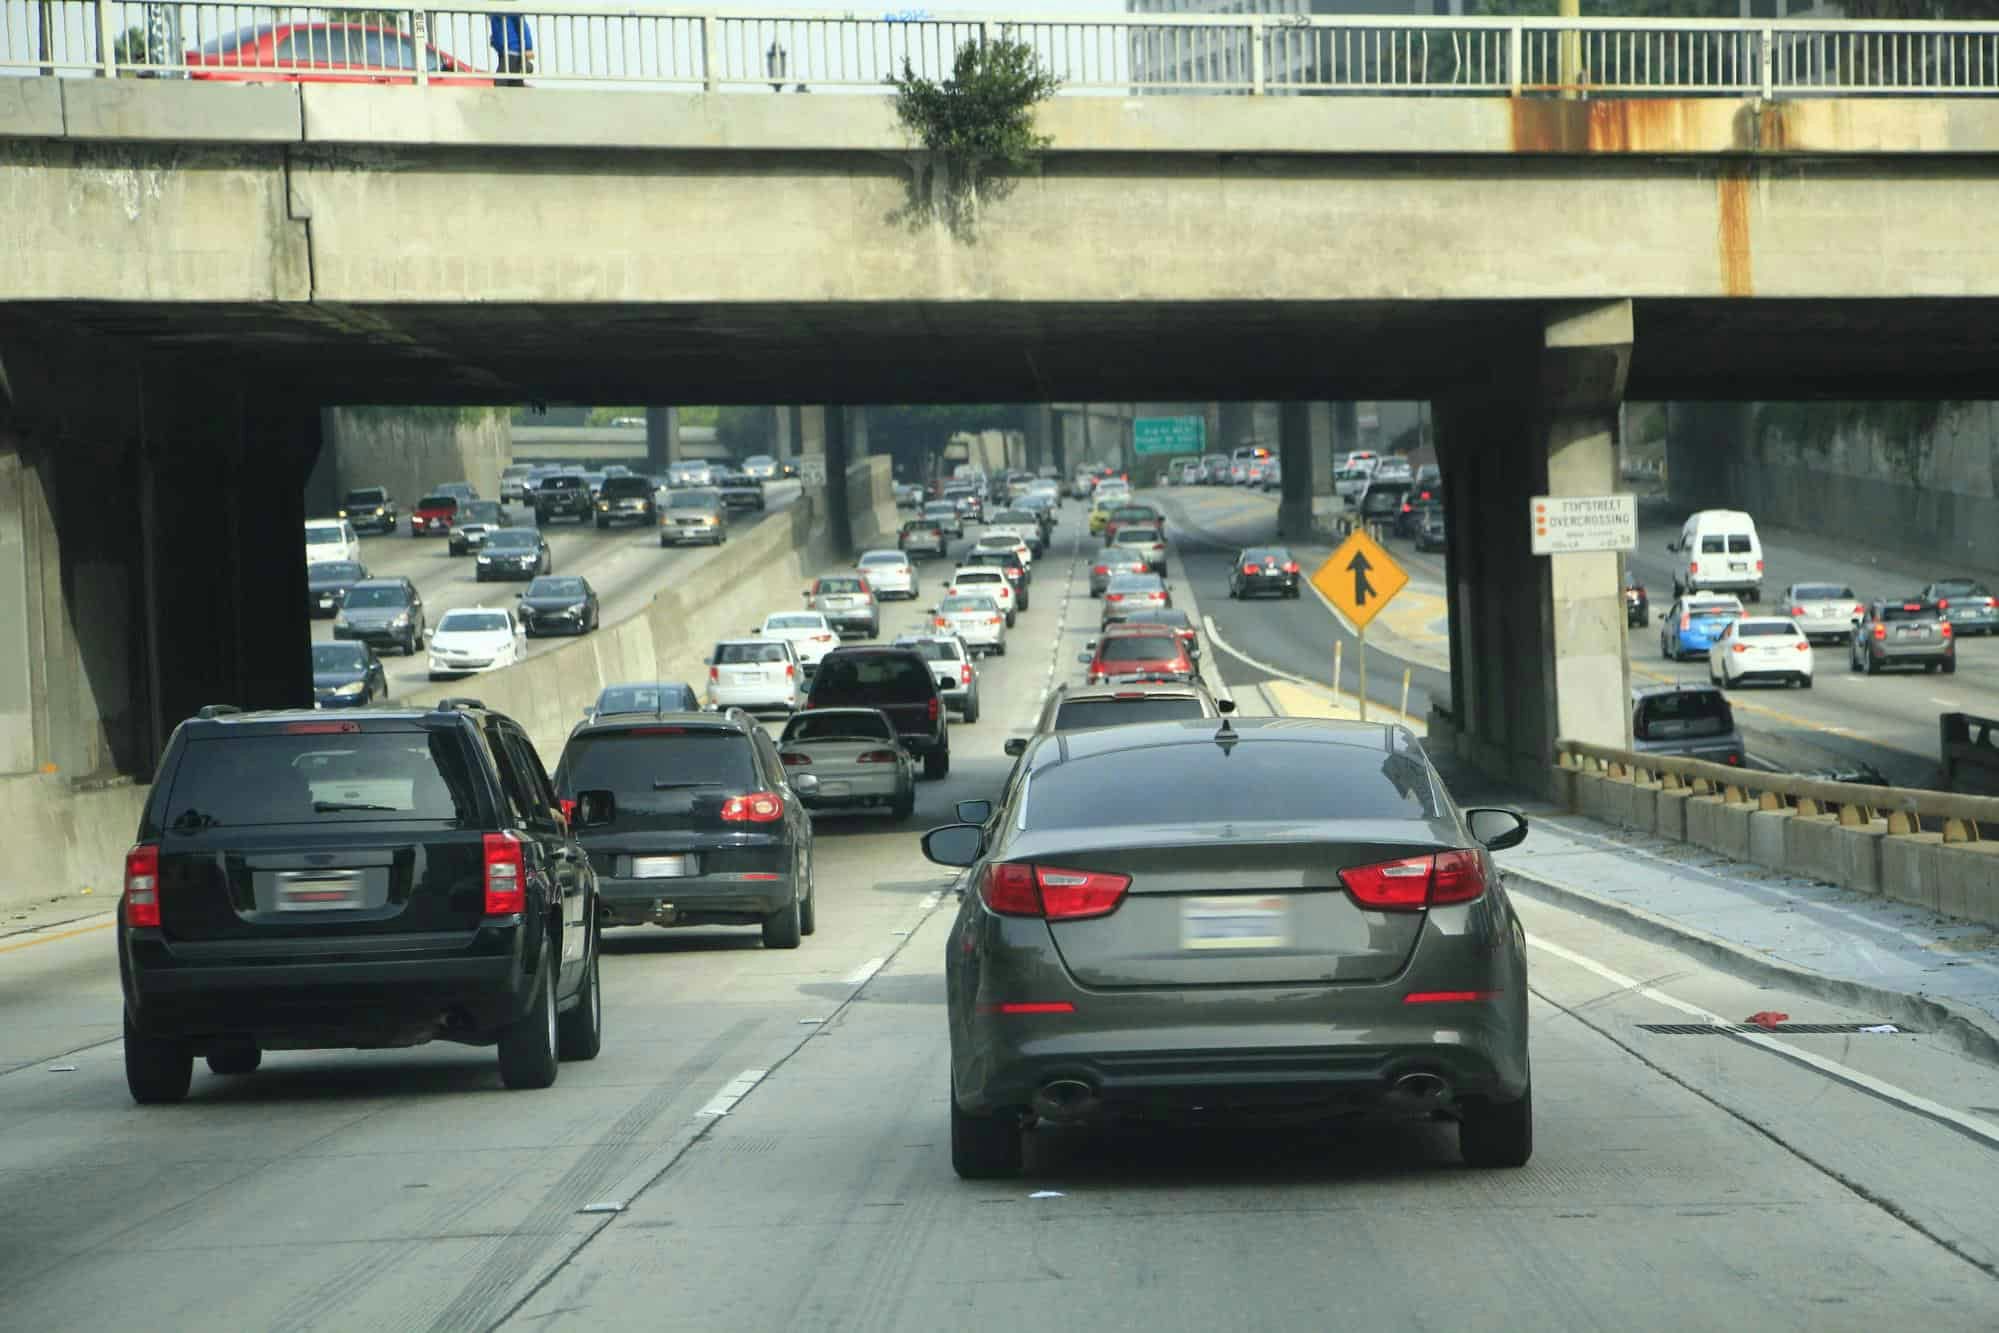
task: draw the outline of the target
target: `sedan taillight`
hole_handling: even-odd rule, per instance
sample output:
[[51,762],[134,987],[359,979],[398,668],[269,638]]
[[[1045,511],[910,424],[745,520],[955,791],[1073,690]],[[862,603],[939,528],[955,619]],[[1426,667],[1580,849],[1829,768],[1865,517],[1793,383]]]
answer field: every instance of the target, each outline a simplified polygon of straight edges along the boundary
[[862,753],[858,758],[856,762],[864,764],[895,763],[898,758],[897,752],[892,750],[875,750]]
[[1480,896],[1485,890],[1484,867],[1479,852],[1460,849],[1341,870],[1338,877],[1359,906],[1380,910],[1417,910],[1427,907],[1470,901]]
[[129,850],[126,858],[123,895],[126,925],[136,927],[159,927],[161,923],[159,892],[159,848],[157,844],[137,844]]
[[1131,883],[1129,876],[1015,863],[990,864],[981,880],[980,897],[987,908],[997,914],[1059,920],[1079,920],[1110,915],[1121,903]]

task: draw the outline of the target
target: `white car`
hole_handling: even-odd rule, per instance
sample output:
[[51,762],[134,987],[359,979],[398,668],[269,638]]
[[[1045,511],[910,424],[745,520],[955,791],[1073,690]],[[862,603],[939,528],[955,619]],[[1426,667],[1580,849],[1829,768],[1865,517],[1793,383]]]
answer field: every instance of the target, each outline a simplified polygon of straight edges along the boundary
[[1709,660],[1711,683],[1728,688],[1755,681],[1812,688],[1815,654],[1809,639],[1793,618],[1782,616],[1743,616],[1728,624],[1710,647]]
[[839,642],[839,635],[823,613],[815,611],[772,612],[755,632],[761,638],[788,641],[795,651],[800,664],[808,671],[816,668],[823,659]]
[[668,485],[676,488],[687,487],[706,487],[714,485],[714,470],[708,462],[690,460],[670,464],[667,470]]
[[776,480],[779,474],[779,464],[773,456],[759,454],[750,456],[744,459],[740,469],[745,475],[762,480]]
[[1398,457],[1381,458],[1376,466],[1373,475],[1375,481],[1413,481],[1413,469],[1408,460]]
[[946,597],[966,595],[983,595],[991,597],[1002,611],[1007,627],[1012,627],[1016,618],[1016,597],[1011,582],[1002,569],[992,566],[965,566],[956,570],[945,590]]
[[517,664],[524,654],[525,629],[510,610],[500,608],[478,607],[447,611],[428,636],[428,673],[432,681],[499,669]]
[[1093,501],[1100,503],[1129,502],[1132,492],[1129,483],[1111,479],[1100,481],[1092,495]]
[[715,708],[772,709],[797,710],[803,673],[797,651],[789,640],[773,637],[725,640],[717,644],[707,661],[709,672],[706,693],[707,704]]
[[1011,551],[1018,556],[1023,568],[1031,569],[1033,558],[1031,545],[1019,531],[1011,527],[999,528],[990,527],[982,531],[972,549],[979,551]]
[[345,562],[361,563],[362,559],[360,539],[349,521],[342,519],[308,520],[304,525],[306,563]]
[[934,610],[933,624],[938,633],[956,634],[971,652],[1005,655],[1007,615],[989,593],[982,591],[977,593],[947,594]]
[[863,553],[857,562],[856,568],[879,597],[892,596],[914,599],[920,594],[920,582],[913,565],[903,552],[895,550],[872,550]]

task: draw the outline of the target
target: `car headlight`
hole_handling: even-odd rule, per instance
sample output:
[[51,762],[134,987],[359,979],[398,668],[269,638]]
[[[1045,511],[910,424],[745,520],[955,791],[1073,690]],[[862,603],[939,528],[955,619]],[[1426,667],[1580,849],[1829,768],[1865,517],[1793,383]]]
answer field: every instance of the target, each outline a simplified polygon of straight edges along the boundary
[[406,628],[411,622],[411,617],[409,613],[405,612],[397,615],[391,622],[391,628]]
[[573,618],[578,617],[583,613],[583,608],[579,606],[571,606],[561,610],[559,614],[565,617]]
[[352,697],[362,694],[366,688],[366,681],[355,681],[335,688],[332,692],[335,696]]
[[478,564],[490,564],[494,558],[490,555],[482,554],[477,557]]
[[608,510],[610,506],[608,502],[599,501],[598,508],[601,510]]

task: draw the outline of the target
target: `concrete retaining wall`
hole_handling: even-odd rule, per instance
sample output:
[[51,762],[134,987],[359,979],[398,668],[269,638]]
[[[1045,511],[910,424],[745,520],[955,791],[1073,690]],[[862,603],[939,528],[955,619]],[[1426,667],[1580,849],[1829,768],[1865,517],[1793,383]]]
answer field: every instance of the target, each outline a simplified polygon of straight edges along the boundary
[[1697,795],[1597,773],[1556,769],[1556,797],[1568,810],[1597,820],[1700,846],[1723,857],[1918,906],[1949,917],[1999,926],[1999,842],[1944,843],[1938,833],[1890,834],[1885,818],[1857,826],[1842,826],[1833,815],[1801,815],[1789,810],[1759,810],[1754,803],[1732,803],[1715,794]]
[[[700,685],[707,673],[702,661],[717,638],[744,635],[767,608],[798,605],[799,591],[811,575],[848,557],[827,547],[817,496],[810,495],[733,538],[676,584],[661,589],[641,613],[504,672],[409,691],[403,702],[427,703],[451,696],[473,696],[517,718],[530,733],[551,770],[571,727],[605,684],[623,680],[668,679]],[[136,829],[149,787],[128,783],[82,790],[56,774],[0,778],[0,807],[27,836],[16,840],[0,869],[0,914],[64,903],[75,909],[96,900],[111,905],[121,888],[123,857]],[[850,508],[857,547],[891,540],[897,524],[887,458],[870,458],[849,471]]]
[[330,513],[346,489],[384,485],[406,510],[430,488],[451,481],[469,481],[484,497],[497,497],[499,472],[512,457],[511,421],[502,413],[470,418],[453,409],[337,408],[327,413],[326,436],[321,455],[307,483],[307,513]]

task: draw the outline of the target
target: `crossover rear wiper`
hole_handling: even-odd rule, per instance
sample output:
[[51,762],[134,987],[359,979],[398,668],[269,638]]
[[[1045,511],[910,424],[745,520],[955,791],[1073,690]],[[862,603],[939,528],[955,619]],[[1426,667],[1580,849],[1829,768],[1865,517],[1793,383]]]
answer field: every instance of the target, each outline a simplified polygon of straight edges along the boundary
[[679,781],[655,780],[652,786],[655,791],[674,789],[705,787],[715,787],[724,785],[717,781]]

